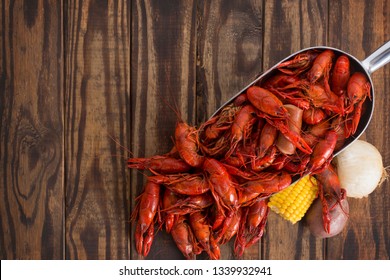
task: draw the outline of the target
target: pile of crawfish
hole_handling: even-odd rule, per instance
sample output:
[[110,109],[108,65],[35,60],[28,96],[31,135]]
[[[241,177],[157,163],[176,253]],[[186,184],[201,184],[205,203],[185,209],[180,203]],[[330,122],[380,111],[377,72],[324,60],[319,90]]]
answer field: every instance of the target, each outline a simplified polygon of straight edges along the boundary
[[318,196],[323,202],[323,222],[325,230],[329,231],[330,219],[327,201],[335,197],[339,201],[345,198],[345,191],[340,187],[337,175],[331,163],[334,152],[342,146],[345,140],[356,132],[366,97],[370,97],[370,83],[363,73],[353,71],[347,56],[335,54],[332,50],[306,51],[278,65],[270,77],[255,83],[225,106],[212,117],[198,127],[191,126],[183,121],[178,121],[174,134],[174,147],[169,153],[148,158],[130,158],[127,167],[151,171],[142,193],[137,197],[137,204],[132,214],[132,220],[136,223],[135,242],[138,253],[147,256],[157,231],[162,229],[171,234],[178,248],[187,259],[193,259],[204,251],[210,259],[220,259],[220,245],[225,244],[234,238],[234,252],[237,257],[242,256],[244,250],[259,240],[263,235],[269,211],[267,204],[270,196],[288,187],[296,176],[317,175],[320,185]]

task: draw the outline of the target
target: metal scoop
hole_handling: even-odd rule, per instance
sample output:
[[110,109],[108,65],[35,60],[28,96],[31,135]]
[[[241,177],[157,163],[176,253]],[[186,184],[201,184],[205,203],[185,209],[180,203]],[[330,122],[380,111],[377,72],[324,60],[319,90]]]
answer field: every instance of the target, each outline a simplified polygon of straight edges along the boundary
[[335,48],[323,46],[319,46],[307,48],[294,53],[278,63],[267,71],[263,73],[224,104],[210,117],[212,117],[219,113],[224,107],[233,101],[236,97],[245,92],[247,88],[272,76],[276,73],[279,64],[289,60],[299,54],[312,50],[323,51],[328,49],[334,51],[336,56],[343,55],[347,56],[350,61],[350,65],[354,72],[361,72],[366,75],[371,85],[371,99],[366,98],[364,105],[365,109],[362,113],[358,127],[355,133],[345,141],[344,145],[333,155],[335,156],[348,147],[353,142],[361,136],[368,126],[368,125],[371,120],[374,108],[374,102],[375,98],[374,91],[374,86],[371,78],[371,74],[378,69],[390,62],[390,41],[388,41],[369,56],[362,61],[360,61],[350,54]]

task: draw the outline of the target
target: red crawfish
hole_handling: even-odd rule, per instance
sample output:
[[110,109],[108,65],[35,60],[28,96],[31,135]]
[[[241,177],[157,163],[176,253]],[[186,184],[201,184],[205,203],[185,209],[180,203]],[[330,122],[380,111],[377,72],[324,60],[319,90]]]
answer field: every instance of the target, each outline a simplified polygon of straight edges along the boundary
[[191,168],[191,166],[181,159],[174,158],[170,156],[161,156],[157,155],[149,158],[132,158],[128,159],[128,168],[134,168],[142,170],[149,169],[155,172],[166,174],[180,173],[189,171]]
[[168,189],[165,189],[163,196],[162,203],[162,210],[164,214],[163,221],[167,233],[171,233],[170,232],[173,226],[175,220],[178,216],[177,213],[170,213],[166,212],[166,209],[168,209],[174,205],[176,204],[179,199],[178,195],[172,191]]
[[212,193],[217,203],[222,205],[225,209],[234,210],[238,205],[238,196],[236,190],[236,185],[231,176],[223,164],[217,160],[212,158],[206,158],[203,165],[203,169],[208,175],[209,186]]
[[255,115],[256,117],[256,109],[251,105],[249,104],[244,106],[239,110],[231,127],[231,130],[230,141],[231,139],[230,148],[224,157],[228,158],[236,148],[239,142],[248,138],[250,134],[252,126],[256,120]]
[[312,64],[314,59],[318,56],[318,52],[314,51],[306,51],[295,56],[287,61],[281,63],[277,66],[278,70],[286,74],[291,75],[298,75],[303,72],[307,70],[311,65]]
[[283,105],[279,98],[278,98],[272,93],[268,90],[264,88],[256,86],[252,86],[247,89],[247,95],[249,100],[254,107],[268,115],[275,117],[279,117],[288,118],[288,111]]
[[321,108],[329,111],[334,113],[343,115],[345,114],[344,105],[344,100],[335,94],[331,91],[327,91],[325,86],[318,84],[311,84],[303,88],[304,92],[308,97],[315,108]]
[[165,187],[178,194],[189,195],[196,195],[206,193],[209,189],[209,185],[203,174],[174,174],[170,175],[161,175],[149,176],[149,180],[158,184],[163,184]]
[[339,96],[343,96],[346,95],[346,91],[348,82],[350,77],[350,62],[347,56],[343,55],[342,55],[337,58],[334,67],[332,71],[331,82],[331,88],[333,92]]
[[310,160],[307,166],[307,172],[311,173],[315,173],[321,171],[324,167],[328,165],[333,157],[333,153],[338,139],[337,133],[333,130],[326,131],[326,133],[324,138],[319,141],[316,145],[310,158]]
[[370,91],[371,87],[370,83],[367,78],[364,74],[359,72],[355,72],[349,80],[347,87],[348,101],[348,105],[347,110],[348,116],[346,126],[347,137],[355,133],[357,129],[360,120],[362,109],[363,104],[367,96],[371,98]]
[[289,103],[294,105],[302,109],[310,109],[310,103],[306,96],[305,97],[300,88],[305,82],[297,76],[292,76],[284,74],[276,74],[267,80],[262,86],[270,91],[278,97],[284,103]]
[[312,107],[308,109],[303,111],[303,117],[302,115],[303,120],[306,124],[313,125],[317,124],[324,120],[327,116],[327,115],[323,109],[314,107]]
[[314,83],[322,77],[324,77],[324,79],[328,79],[330,70],[331,70],[333,59],[335,56],[334,52],[331,50],[326,50],[322,52],[314,59],[314,60],[313,64],[310,69],[306,74],[307,78],[310,83]]
[[254,202],[254,199],[258,197],[267,197],[271,195],[284,189],[290,185],[292,180],[291,175],[286,172],[280,172],[276,173],[269,173],[268,178],[261,179],[259,180],[249,181],[242,185],[239,190],[239,198],[238,203],[242,206],[249,205]]
[[268,123],[275,127],[291,142],[299,149],[305,153],[310,154],[312,151],[310,147],[308,146],[300,135],[301,134],[291,130],[288,125],[289,115],[288,111],[280,100],[273,94],[269,91],[263,88],[255,86],[252,86],[247,89],[248,98],[252,105],[259,110],[258,116],[262,117],[266,119]]
[[265,156],[267,151],[273,146],[277,137],[278,133],[276,127],[275,127],[268,123],[266,123],[262,129],[258,143],[258,149],[259,151],[258,156],[261,158]]
[[132,215],[132,219],[137,218],[137,223],[136,227],[135,236],[136,249],[138,253],[144,255],[142,256],[147,256],[150,250],[153,241],[154,233],[154,223],[155,217],[159,207],[160,199],[160,185],[149,180],[148,180],[141,195],[138,197],[139,201],[137,205],[135,210]]
[[258,241],[263,235],[266,224],[269,211],[269,207],[267,205],[268,199],[258,199],[250,206],[244,207],[243,212],[244,212],[237,235],[235,240],[234,247],[234,251],[236,256],[241,257],[244,252],[245,248],[249,247]]
[[[319,196],[321,200],[323,212],[323,220],[324,230],[328,233],[330,233],[330,224],[331,220],[330,215],[330,210],[338,204],[342,205],[341,203],[346,197],[346,190],[341,188],[339,178],[336,171],[333,166],[330,164],[320,172],[315,175],[315,176],[319,183]],[[335,200],[336,204],[330,204]]]
[[237,233],[239,229],[241,223],[242,217],[242,208],[241,206],[238,210],[231,214],[227,219],[228,220],[220,230],[216,232],[216,240],[221,244],[225,244],[231,240]]
[[171,234],[178,248],[182,253],[186,259],[195,259],[197,255],[201,253],[202,249],[198,245],[195,237],[191,229],[184,216],[180,216],[175,222],[171,230]]
[[204,156],[198,153],[199,151],[199,147],[197,137],[198,130],[184,122],[178,122],[176,126],[175,133],[175,145],[178,152],[183,160],[189,165],[194,167],[198,167],[202,165],[204,158]]
[[220,259],[220,251],[219,246],[215,240],[212,232],[210,228],[209,222],[206,215],[199,211],[192,213],[189,217],[189,223],[194,234],[201,246],[206,252],[212,260]]
[[171,214],[175,214],[182,215],[189,214],[195,212],[200,211],[209,207],[214,203],[214,200],[210,192],[205,192],[207,193],[196,195],[190,195],[179,198],[173,203],[168,207],[164,207],[163,211],[168,213]]

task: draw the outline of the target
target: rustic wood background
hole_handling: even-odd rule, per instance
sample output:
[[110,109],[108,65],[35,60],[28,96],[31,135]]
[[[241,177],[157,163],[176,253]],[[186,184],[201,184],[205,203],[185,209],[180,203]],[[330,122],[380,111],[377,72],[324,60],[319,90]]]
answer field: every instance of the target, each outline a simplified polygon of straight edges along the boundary
[[[329,45],[346,51],[362,60],[390,38],[390,0],[316,0],[242,0],[238,1],[174,0],[165,1],[31,0],[19,1],[1,0],[0,41],[0,259],[141,259],[135,251],[129,219],[134,200],[144,184],[144,175],[126,169],[126,158],[130,156],[144,157],[166,152],[171,148],[176,116],[168,104],[177,105],[187,123],[198,124],[207,119],[213,111],[262,71],[267,69],[286,56],[302,48],[318,45]],[[314,239],[302,223],[292,226],[271,212],[264,238],[259,244],[246,251],[244,259],[390,259],[390,182],[388,181],[367,198],[350,200],[351,212],[348,227],[335,238],[324,240]],[[374,116],[364,138],[377,147],[382,155],[386,166],[390,165],[390,65],[373,73],[376,100]],[[182,259],[169,235],[159,232],[148,259]],[[231,244],[222,247],[223,259],[233,259]]]

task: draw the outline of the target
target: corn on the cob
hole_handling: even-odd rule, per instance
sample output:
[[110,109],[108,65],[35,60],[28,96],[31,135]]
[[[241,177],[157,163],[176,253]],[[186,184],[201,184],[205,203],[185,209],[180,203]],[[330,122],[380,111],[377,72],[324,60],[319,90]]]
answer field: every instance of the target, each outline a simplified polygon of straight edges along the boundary
[[301,220],[307,211],[314,200],[317,196],[318,190],[318,184],[316,180],[313,176],[307,175],[298,181],[287,188],[277,193],[270,198],[268,204],[271,210],[282,216],[285,219],[289,221],[293,224]]

